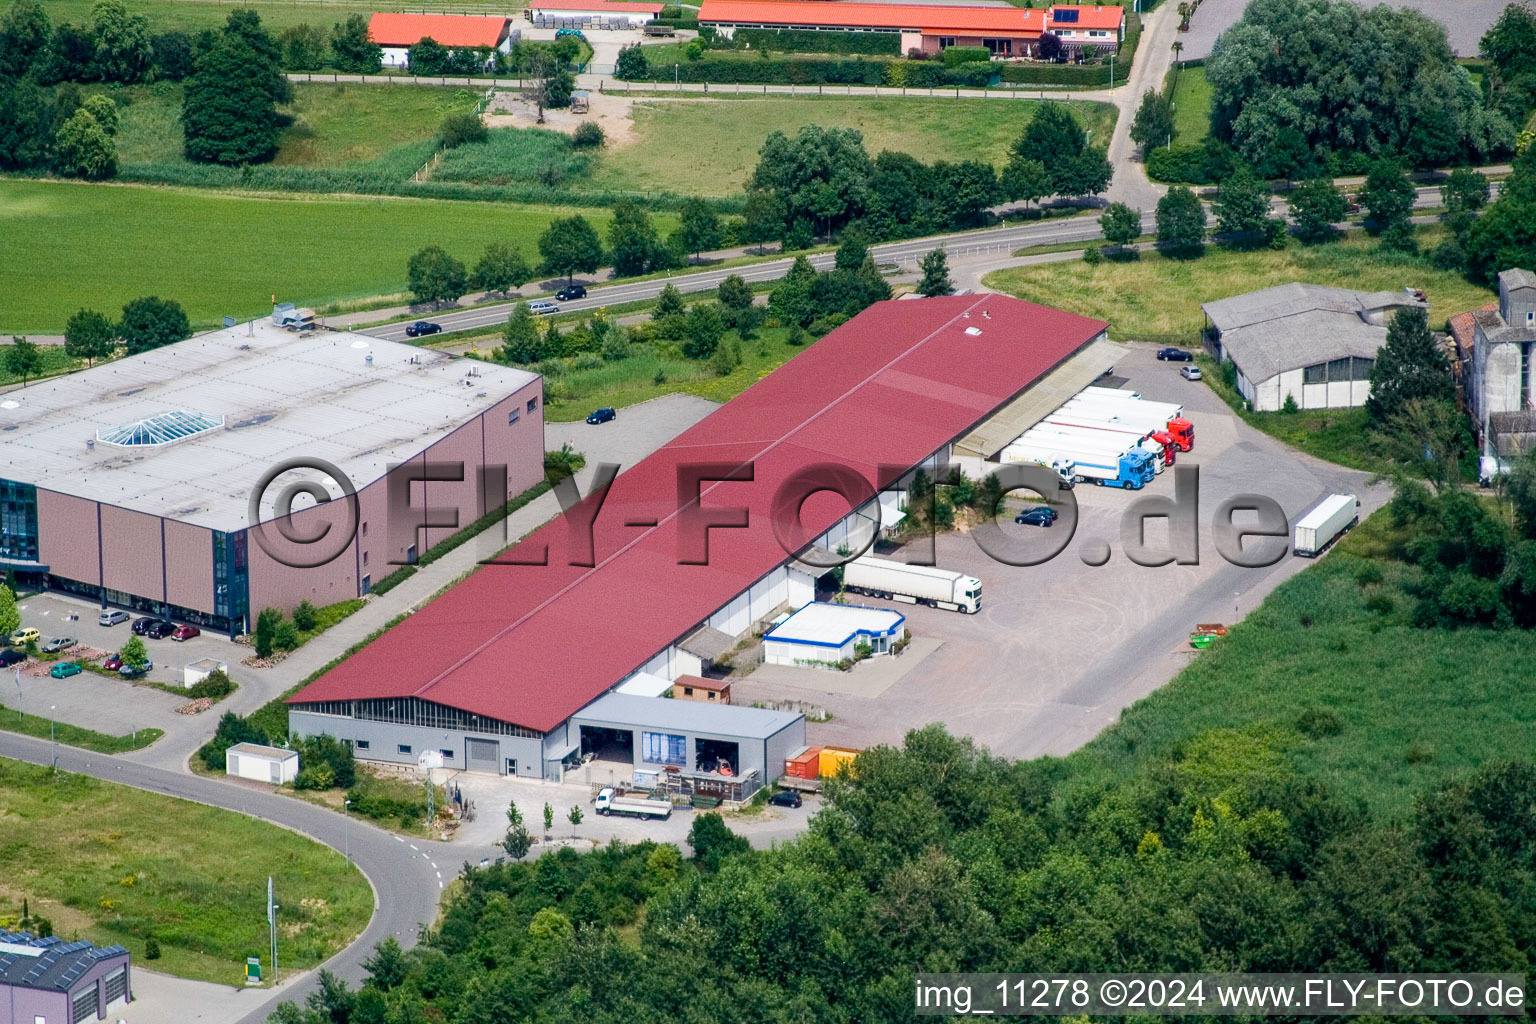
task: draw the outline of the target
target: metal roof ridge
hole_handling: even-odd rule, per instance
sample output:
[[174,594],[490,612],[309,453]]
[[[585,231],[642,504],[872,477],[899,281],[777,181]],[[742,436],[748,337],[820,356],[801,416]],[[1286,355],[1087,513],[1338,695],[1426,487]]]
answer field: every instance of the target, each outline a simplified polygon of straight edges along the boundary
[[[421,697],[454,672],[476,658],[519,626],[576,587],[590,579],[602,568],[650,537],[695,502],[701,503],[704,496],[729,480],[715,480],[707,489],[701,489],[695,497],[658,520],[654,526],[644,528],[640,535],[632,539],[512,621],[410,693],[411,697]],[[835,401],[825,404],[814,413],[787,431],[752,458],[740,463],[732,474],[760,459],[779,444],[840,404],[898,361],[932,341],[939,333],[959,320],[965,319],[976,306],[994,295],[974,295],[974,301],[865,377],[846,389]],[[658,451],[666,451],[670,444]]]

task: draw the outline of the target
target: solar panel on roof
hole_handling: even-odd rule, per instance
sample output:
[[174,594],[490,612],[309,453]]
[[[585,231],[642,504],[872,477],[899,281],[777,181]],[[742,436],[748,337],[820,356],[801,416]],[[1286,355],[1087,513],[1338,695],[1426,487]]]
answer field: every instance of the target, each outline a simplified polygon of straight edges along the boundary
[[1052,11],[1052,16],[1053,20],[1059,23],[1076,23],[1079,19],[1079,11],[1059,8]]

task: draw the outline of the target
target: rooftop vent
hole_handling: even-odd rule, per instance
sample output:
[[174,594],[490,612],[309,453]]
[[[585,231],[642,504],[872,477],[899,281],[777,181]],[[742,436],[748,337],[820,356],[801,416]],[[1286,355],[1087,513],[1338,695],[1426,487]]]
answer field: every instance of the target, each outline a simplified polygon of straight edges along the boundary
[[971,336],[978,336],[982,334],[981,329],[973,326],[965,328],[964,333]]
[[223,427],[225,418],[178,410],[157,415],[135,422],[99,431],[95,435],[100,442],[120,447],[149,447],[166,445]]

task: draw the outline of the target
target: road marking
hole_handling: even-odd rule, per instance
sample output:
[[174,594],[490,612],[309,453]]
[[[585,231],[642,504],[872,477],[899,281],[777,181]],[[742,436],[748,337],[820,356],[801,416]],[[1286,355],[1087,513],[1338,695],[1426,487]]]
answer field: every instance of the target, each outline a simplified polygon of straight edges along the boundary
[[399,841],[403,843],[404,842],[403,838],[397,835],[393,837],[398,841]]
[[408,844],[410,845],[410,849],[414,851],[419,852],[417,847],[416,847],[412,844]]

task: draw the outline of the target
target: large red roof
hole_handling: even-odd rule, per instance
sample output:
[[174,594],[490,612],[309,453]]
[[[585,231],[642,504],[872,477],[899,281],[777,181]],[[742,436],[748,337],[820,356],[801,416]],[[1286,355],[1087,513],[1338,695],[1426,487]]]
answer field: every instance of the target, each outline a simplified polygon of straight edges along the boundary
[[[499,562],[537,562],[547,546],[547,565],[493,564],[484,567],[291,698],[292,703],[413,696],[542,731],[550,731],[787,560],[769,515],[775,491],[791,475],[817,464],[849,468],[870,483],[889,483],[890,467],[912,467],[973,427],[1105,329],[1105,323],[1002,296],[980,295],[878,303],[821,340],[638,464],[620,473],[594,523],[592,569],[569,565],[571,529],[562,515],[501,556]],[[749,527],[708,531],[708,565],[679,565],[679,467],[701,462],[753,467],[754,480],[705,483],[701,503],[706,509],[747,506]],[[801,508],[803,547],[848,514],[848,504],[824,492]],[[659,526],[628,526],[649,519]]]
[[991,32],[1038,36],[1045,28],[1045,11],[1010,7],[832,2],[813,0],[703,0],[698,20],[702,23],[850,28],[877,28],[935,33],[948,32],[969,34]]
[[375,13],[369,22],[369,40],[384,46],[408,47],[425,38],[430,38],[446,47],[480,47],[495,48],[508,33],[509,18],[493,16],[421,15],[396,13]]

